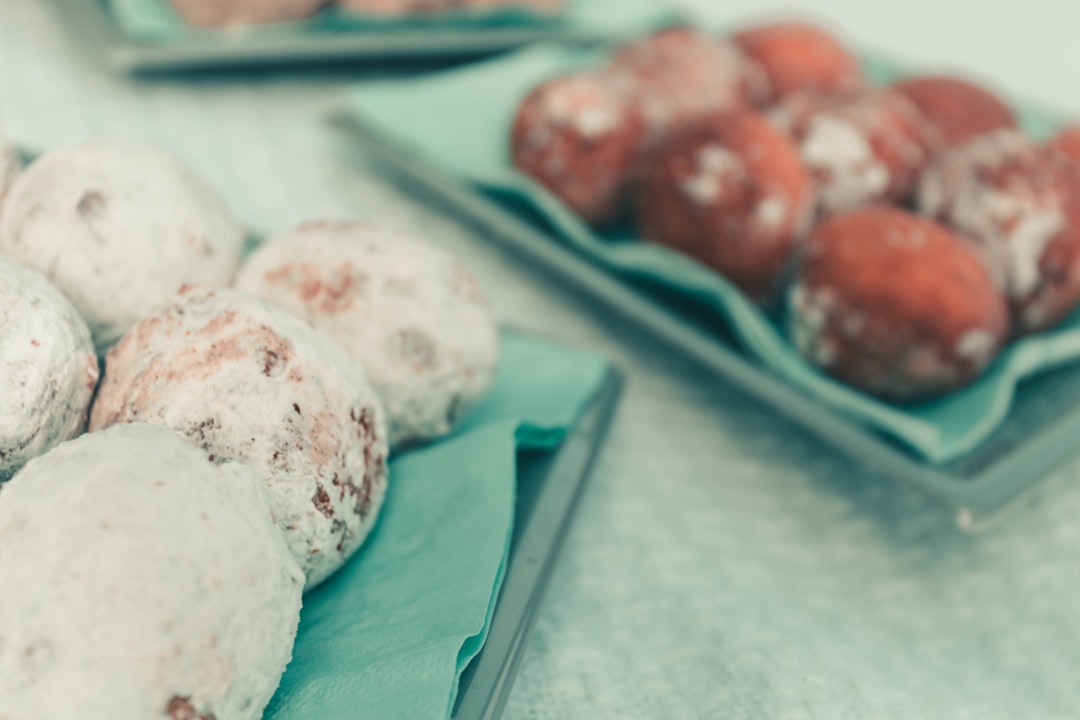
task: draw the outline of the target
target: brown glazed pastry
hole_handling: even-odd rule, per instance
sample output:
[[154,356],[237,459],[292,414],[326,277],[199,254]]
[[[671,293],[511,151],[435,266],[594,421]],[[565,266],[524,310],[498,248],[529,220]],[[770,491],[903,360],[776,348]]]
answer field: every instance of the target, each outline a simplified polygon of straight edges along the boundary
[[976,249],[937,223],[899,209],[876,206],[834,215],[817,225],[806,240],[798,273],[789,293],[788,324],[793,343],[808,361],[848,384],[886,399],[911,400],[932,396],[963,386],[978,376],[993,359],[1009,333],[1007,305]]
[[1048,145],[1052,150],[1064,155],[1080,166],[1080,126],[1072,126],[1062,130],[1052,138]]
[[1016,120],[1010,108],[990,90],[967,80],[948,76],[917,76],[895,83],[891,88],[911,100],[925,116],[936,131],[941,144],[946,147],[953,147],[979,135],[998,130],[1016,128]]
[[764,81],[754,98],[760,105],[771,105],[796,92],[807,90],[827,94],[850,92],[863,84],[862,74],[857,60],[841,41],[823,29],[803,22],[778,22],[748,28],[736,34],[733,40],[747,57],[760,68]]
[[689,255],[716,269],[755,301],[766,305],[779,289],[797,241],[811,214],[813,203],[811,180],[792,141],[758,112],[740,109],[680,131],[660,145],[648,164],[639,199],[639,217],[642,236]]
[[616,221],[624,213],[627,188],[645,140],[645,123],[634,105],[603,74],[584,73],[554,78],[534,89],[519,107],[511,133],[511,152],[513,164],[521,171],[535,179],[562,200],[588,223],[600,226]]

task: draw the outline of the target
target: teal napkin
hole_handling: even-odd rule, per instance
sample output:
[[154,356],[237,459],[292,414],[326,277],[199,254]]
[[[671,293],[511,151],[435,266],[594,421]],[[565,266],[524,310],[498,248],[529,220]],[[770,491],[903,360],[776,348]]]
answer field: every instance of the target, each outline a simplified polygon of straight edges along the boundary
[[[1016,386],[1022,379],[1080,357],[1080,312],[1052,332],[1025,340],[1009,348],[981,380],[946,397],[916,405],[890,405],[840,384],[807,364],[788,342],[781,327],[715,272],[680,254],[620,232],[601,235],[584,224],[556,198],[512,167],[508,151],[509,130],[519,101],[536,83],[550,76],[593,63],[599,58],[596,52],[541,46],[464,68],[407,80],[356,86],[350,96],[350,106],[365,124],[400,142],[428,162],[475,183],[499,201],[532,217],[582,254],[632,282],[674,293],[725,319],[744,351],[778,376],[836,411],[898,440],[929,461],[939,463],[959,457],[983,442],[1007,415]],[[1021,108],[1022,122],[1028,131],[1041,137],[1050,133],[1057,123],[1045,113]],[[869,77],[883,83],[900,75],[894,64],[868,57],[865,64]]]
[[168,0],[86,0],[92,2],[107,2],[116,21],[123,32],[131,38],[153,42],[181,41],[195,37],[208,38],[221,37],[223,41],[240,35],[283,36],[333,32],[414,30],[424,28],[451,29],[466,29],[502,25],[558,25],[573,30],[601,32],[611,36],[628,35],[673,17],[672,13],[654,0],[567,0],[566,10],[555,16],[539,14],[526,8],[506,8],[490,10],[462,9],[452,10],[433,16],[396,19],[330,8],[305,21],[262,25],[256,28],[217,30],[202,30],[190,27],[182,21]]
[[376,529],[356,557],[337,574],[306,596],[292,661],[265,716],[269,720],[443,719],[449,716],[456,697],[459,676],[483,644],[505,567],[514,513],[517,448],[554,448],[594,395],[608,371],[608,362],[599,356],[508,331],[503,338],[503,356],[493,390],[451,439],[392,458],[387,499]]

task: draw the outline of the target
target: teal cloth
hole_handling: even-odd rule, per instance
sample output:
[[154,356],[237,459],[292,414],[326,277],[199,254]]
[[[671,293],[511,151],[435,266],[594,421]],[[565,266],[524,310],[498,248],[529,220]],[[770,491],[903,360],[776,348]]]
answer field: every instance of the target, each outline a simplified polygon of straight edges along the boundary
[[[542,79],[596,62],[597,52],[540,46],[479,64],[414,79],[359,85],[350,94],[351,109],[368,125],[404,144],[421,158],[481,186],[499,200],[535,218],[584,255],[632,281],[675,292],[727,320],[743,349],[775,374],[831,408],[902,442],[930,462],[940,463],[962,456],[983,442],[1006,417],[1017,384],[1025,378],[1080,357],[1080,312],[1056,330],[1012,345],[978,382],[942,398],[916,405],[901,406],[885,403],[834,381],[805,362],[789,343],[777,320],[765,315],[720,275],[693,260],[658,245],[642,242],[623,231],[599,236],[551,194],[513,169],[508,152],[508,137],[515,111],[523,96]],[[1043,112],[1021,109],[1022,121],[1028,131],[1041,138],[1051,132],[1057,122]],[[872,57],[865,62],[867,73],[875,82],[887,82],[900,74],[893,64]]]
[[503,338],[503,356],[492,392],[450,439],[393,458],[387,499],[376,529],[355,558],[337,574],[306,596],[292,662],[265,716],[269,720],[349,720],[403,718],[422,720],[448,717],[456,697],[459,675],[482,647],[503,575],[513,521],[517,448],[554,448],[594,395],[608,371],[608,362],[599,356],[508,331]]
[[195,37],[203,39],[220,37],[223,42],[237,37],[266,36],[295,36],[305,34],[362,31],[392,32],[396,30],[439,29],[463,29],[502,25],[552,25],[585,32],[600,32],[609,37],[627,35],[672,18],[672,12],[653,0],[567,0],[567,8],[557,15],[545,15],[523,8],[506,8],[486,11],[457,9],[426,17],[390,18],[329,8],[306,21],[269,24],[255,28],[216,30],[195,29],[183,22],[168,0],[86,0],[92,2],[107,2],[118,25],[128,37],[143,41],[160,43],[183,42]]

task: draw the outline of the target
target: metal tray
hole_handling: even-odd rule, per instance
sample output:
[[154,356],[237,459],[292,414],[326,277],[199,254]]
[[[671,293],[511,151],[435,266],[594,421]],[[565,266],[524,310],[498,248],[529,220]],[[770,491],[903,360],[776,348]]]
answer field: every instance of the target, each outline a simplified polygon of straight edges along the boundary
[[454,720],[493,720],[501,715],[526,648],[542,597],[582,488],[605,437],[621,392],[622,379],[613,369],[588,407],[560,446],[554,452],[520,452],[518,459],[518,492],[515,522],[507,568],[499,598],[492,617],[489,634],[481,651],[464,671],[453,715]]
[[983,528],[987,520],[1080,448],[1080,365],[1050,372],[1020,384],[1008,418],[988,441],[967,456],[939,465],[929,465],[899,444],[828,409],[765,370],[740,351],[719,319],[646,287],[617,276],[584,257],[546,232],[544,227],[512,211],[467,182],[425,162],[392,137],[384,136],[351,115],[336,119],[360,141],[361,148],[394,179],[477,228],[478,236],[501,244],[524,255],[655,333],[673,348],[692,357],[750,395],[775,408],[829,444],[888,477],[911,484],[945,504],[963,529]]
[[508,25],[476,28],[397,30],[385,33],[362,31],[279,35],[257,34],[225,40],[211,35],[186,37],[182,42],[148,43],[129,38],[115,22],[103,0],[53,0],[69,25],[98,45],[108,65],[121,72],[148,74],[199,70],[318,64],[332,62],[383,60],[410,60],[431,61],[482,56],[536,42],[545,41],[585,45],[612,39],[609,33],[557,25],[530,27]]

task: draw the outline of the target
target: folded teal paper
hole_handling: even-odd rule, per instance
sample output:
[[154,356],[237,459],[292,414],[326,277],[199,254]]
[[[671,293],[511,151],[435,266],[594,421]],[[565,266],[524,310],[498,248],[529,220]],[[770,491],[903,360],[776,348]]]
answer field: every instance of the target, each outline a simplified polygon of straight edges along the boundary
[[[394,139],[426,161],[474,183],[515,210],[526,210],[579,252],[624,277],[644,285],[675,292],[725,319],[745,351],[775,374],[826,405],[867,426],[894,437],[931,462],[945,462],[969,452],[987,438],[1006,416],[1017,384],[1025,378],[1080,357],[1080,312],[1054,331],[1022,341],[1009,348],[982,379],[971,386],[931,402],[905,406],[885,403],[838,383],[807,364],[790,345],[776,320],[765,315],[719,275],[693,260],[665,248],[620,233],[597,234],[552,195],[513,168],[508,153],[509,131],[518,103],[540,80],[596,62],[598,52],[541,46],[464,68],[413,79],[356,86],[349,97],[352,109],[365,124]],[[1043,112],[1021,110],[1022,121],[1027,131],[1040,137],[1051,133],[1057,122]],[[889,62],[869,58],[865,64],[867,73],[875,82],[887,82],[900,74]]]
[[502,363],[492,392],[452,438],[393,458],[387,500],[373,536],[345,568],[306,596],[293,659],[265,716],[269,720],[441,719],[450,716],[461,673],[482,646],[504,571],[514,513],[516,452],[519,447],[552,447],[572,424],[597,391],[609,368],[600,356],[515,333],[504,333]]
[[568,0],[566,9],[557,15],[543,14],[520,7],[489,10],[456,9],[429,16],[415,16],[399,19],[329,8],[306,21],[277,23],[242,29],[210,30],[192,28],[182,20],[167,0],[86,0],[92,2],[107,2],[119,26],[128,37],[143,41],[160,43],[186,40],[193,37],[208,38],[220,37],[223,41],[242,36],[294,36],[308,34],[361,31],[391,32],[396,30],[439,29],[445,30],[477,28],[502,25],[552,25],[585,31],[599,31],[612,36],[629,34],[672,17],[672,13],[654,0]]

